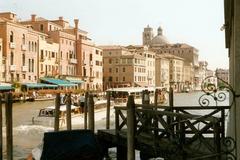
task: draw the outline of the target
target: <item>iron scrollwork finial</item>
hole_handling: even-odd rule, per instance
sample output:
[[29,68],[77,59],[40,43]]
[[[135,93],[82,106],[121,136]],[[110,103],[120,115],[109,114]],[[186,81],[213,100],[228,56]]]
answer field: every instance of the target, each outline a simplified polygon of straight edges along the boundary
[[[234,99],[236,96],[232,86],[228,83],[222,79],[218,77],[213,76],[209,76],[204,79],[201,84],[201,89],[204,93],[199,99],[199,103],[202,107],[213,106],[218,106],[220,102],[221,103],[227,100],[229,96],[229,102],[228,106],[231,106],[234,101]],[[218,83],[221,85],[217,85],[217,83],[212,83],[211,79],[216,79]]]

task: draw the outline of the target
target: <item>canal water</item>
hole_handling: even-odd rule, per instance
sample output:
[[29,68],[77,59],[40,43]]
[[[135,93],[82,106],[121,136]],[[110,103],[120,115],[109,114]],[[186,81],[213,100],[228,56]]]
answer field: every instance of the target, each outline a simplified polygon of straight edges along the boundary
[[[28,102],[24,103],[13,103],[13,132],[14,154],[14,160],[20,160],[25,159],[32,149],[41,143],[43,136],[44,132],[53,131],[53,128],[40,125],[36,123],[32,125],[32,117],[36,117],[38,114],[40,109],[50,105],[54,105],[54,101],[53,100],[49,101]],[[198,103],[199,97],[204,93],[200,92],[194,92],[190,93],[178,93],[174,94],[174,106],[199,106],[199,101]],[[96,123],[96,129],[105,129],[105,118],[104,118]],[[4,144],[3,145],[4,154],[6,154],[6,144],[5,140],[6,136],[5,133],[5,127],[3,127]],[[110,122],[111,127],[114,127],[114,114],[112,109],[111,118],[111,124]],[[72,127],[77,129],[81,129],[84,127],[81,125],[77,125]],[[228,105],[227,100],[221,105]],[[3,113],[5,112],[3,106]],[[222,104],[217,104],[220,105]]]

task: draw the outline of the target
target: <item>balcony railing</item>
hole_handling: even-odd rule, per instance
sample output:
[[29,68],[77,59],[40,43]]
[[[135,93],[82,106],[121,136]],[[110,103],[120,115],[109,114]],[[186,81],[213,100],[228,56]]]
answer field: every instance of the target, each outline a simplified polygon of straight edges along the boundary
[[22,72],[27,72],[28,68],[27,66],[22,66]]
[[15,43],[14,42],[10,42],[9,45],[10,49],[14,49],[15,47]]
[[10,71],[16,71],[16,65],[10,65]]
[[22,43],[21,48],[24,52],[25,51],[27,50],[27,45],[23,44]]

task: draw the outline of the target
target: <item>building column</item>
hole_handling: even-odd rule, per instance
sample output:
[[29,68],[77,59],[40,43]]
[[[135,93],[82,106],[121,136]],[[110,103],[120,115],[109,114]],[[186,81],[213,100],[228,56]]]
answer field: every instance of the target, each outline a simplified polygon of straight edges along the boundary
[[[234,11],[233,15],[232,24],[227,24],[232,26],[230,44],[230,51],[229,49],[230,55],[230,80],[231,84],[233,87],[236,94],[236,95],[240,95],[240,85],[239,81],[240,77],[240,49],[240,2],[239,0],[235,0],[231,2],[235,4],[233,4],[233,11]],[[240,158],[240,115],[240,97],[235,97],[235,103],[231,106],[230,115],[230,120],[228,126],[228,135],[235,139],[236,143],[236,149],[235,149],[237,160],[239,160]]]

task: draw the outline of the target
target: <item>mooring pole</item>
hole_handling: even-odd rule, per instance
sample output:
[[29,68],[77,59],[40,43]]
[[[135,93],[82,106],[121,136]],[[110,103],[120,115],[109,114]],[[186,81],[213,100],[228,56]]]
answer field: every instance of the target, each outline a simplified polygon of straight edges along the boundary
[[12,99],[12,93],[6,93],[5,96],[5,109],[6,117],[5,115],[6,119],[6,139],[7,145],[6,143],[7,153],[7,160],[13,160],[13,139],[12,122],[12,102],[13,104]]
[[128,98],[127,107],[127,159],[130,160],[135,160],[135,126],[136,128],[135,123],[135,106],[133,94],[132,96],[131,94]]
[[3,158],[2,152],[3,154],[2,150],[3,152],[3,147],[2,149],[3,145],[3,139],[2,132],[3,122],[2,124],[3,120],[2,117],[3,119],[2,114],[2,97],[0,94],[0,160],[4,159]]
[[89,94],[87,91],[85,94],[84,108],[84,129],[87,129],[87,112],[88,98]]
[[[173,99],[174,101],[173,93],[173,89],[171,86],[169,89],[169,109],[167,109],[168,111],[173,112],[173,108],[174,104]],[[167,124],[170,126],[173,120],[172,118],[168,116],[167,119]],[[170,130],[173,131],[173,129],[174,128],[170,127]],[[170,134],[168,134],[169,139],[170,138]]]
[[69,93],[67,97],[66,111],[67,115],[66,113],[67,123],[66,121],[67,126],[67,130],[71,130],[72,129],[71,122],[71,93]]
[[107,110],[106,117],[106,129],[109,129],[110,127],[110,95],[111,97],[110,92],[107,92],[107,108],[106,112]]
[[[56,94],[55,105],[55,120],[54,127],[54,131],[59,131],[59,120],[60,116],[59,118],[60,112],[60,93],[58,93]],[[63,116],[62,118],[64,118]]]
[[88,128],[94,132],[94,104],[93,95],[91,94],[89,95],[88,108]]

